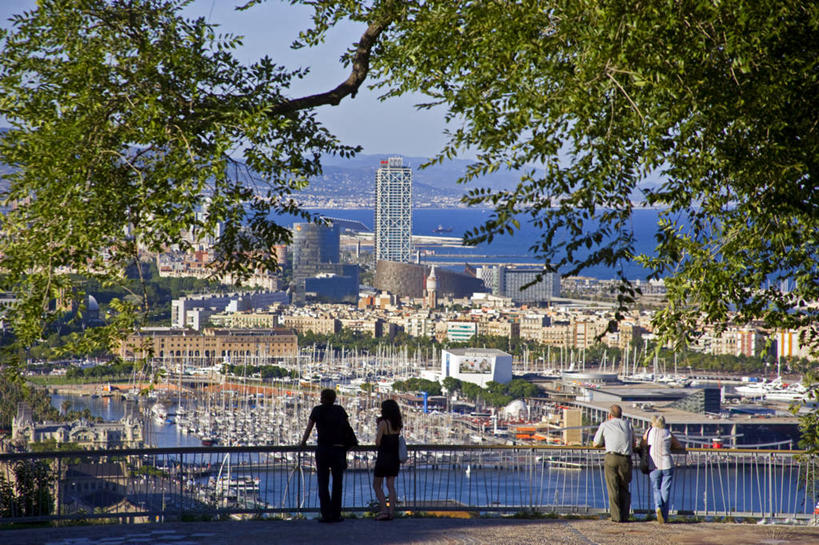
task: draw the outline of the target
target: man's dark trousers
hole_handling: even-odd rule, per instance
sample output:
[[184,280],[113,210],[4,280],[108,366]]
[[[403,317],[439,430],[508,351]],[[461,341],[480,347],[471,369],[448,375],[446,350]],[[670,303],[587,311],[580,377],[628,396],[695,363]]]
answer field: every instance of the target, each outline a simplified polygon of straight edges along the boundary
[[[320,503],[321,515],[324,520],[333,521],[341,518],[343,473],[346,468],[346,450],[341,446],[318,445],[316,451],[316,459],[318,494]],[[332,474],[332,495],[330,494],[329,483],[331,472]]]
[[604,472],[609,498],[611,520],[617,522],[624,522],[628,521],[630,509],[631,497],[629,488],[632,477],[632,463],[631,456],[612,453],[606,453],[604,463]]

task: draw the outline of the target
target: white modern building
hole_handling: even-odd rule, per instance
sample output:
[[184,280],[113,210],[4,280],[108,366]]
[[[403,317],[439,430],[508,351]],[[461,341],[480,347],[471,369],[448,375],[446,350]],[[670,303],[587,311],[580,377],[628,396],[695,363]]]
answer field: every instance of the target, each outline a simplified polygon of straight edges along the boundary
[[183,329],[189,327],[198,331],[207,325],[208,321],[213,314],[222,312],[233,313],[258,309],[264,310],[275,303],[284,304],[289,303],[289,298],[285,292],[255,292],[257,293],[234,294],[222,296],[216,295],[197,295],[179,298],[172,301],[171,306],[171,324],[173,328]]
[[467,342],[469,341],[478,334],[478,324],[474,322],[451,321],[447,323],[446,337],[448,342]]
[[441,380],[450,376],[459,380],[472,383],[485,387],[488,382],[493,381],[506,384],[512,380],[512,355],[497,349],[465,348],[463,349],[448,349],[442,350],[442,365]]
[[381,161],[381,166],[376,172],[374,247],[375,261],[382,260],[409,263],[411,259],[412,213],[412,172],[409,166],[404,166],[402,157],[391,157],[385,161]]

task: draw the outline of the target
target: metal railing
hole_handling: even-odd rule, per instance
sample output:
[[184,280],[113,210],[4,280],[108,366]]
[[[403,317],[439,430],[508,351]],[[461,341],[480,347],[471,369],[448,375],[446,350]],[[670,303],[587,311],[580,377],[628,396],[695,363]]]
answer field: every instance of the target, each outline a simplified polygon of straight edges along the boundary
[[[319,512],[312,450],[295,447],[192,447],[5,454],[0,455],[0,523],[71,519],[115,519],[126,522],[234,517],[262,517],[277,514],[305,514]],[[449,511],[574,513],[584,515],[608,512],[602,450],[584,447],[409,445],[410,457],[397,478],[400,511],[423,512]],[[815,520],[814,507],[818,497],[817,459],[798,451],[767,450],[691,449],[684,455],[676,455],[670,513],[691,516],[747,517]],[[373,510],[375,499],[371,484],[375,452],[373,447],[359,447],[348,453],[349,466],[344,477],[344,510],[361,512]],[[631,488],[634,513],[654,512],[648,477],[639,472],[636,462]]]

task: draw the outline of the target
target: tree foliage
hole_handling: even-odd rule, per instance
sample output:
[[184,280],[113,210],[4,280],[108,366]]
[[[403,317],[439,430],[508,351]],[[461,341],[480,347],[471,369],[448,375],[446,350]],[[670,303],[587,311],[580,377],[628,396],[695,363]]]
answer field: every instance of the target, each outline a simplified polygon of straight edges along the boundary
[[66,371],[65,375],[66,379],[78,379],[91,378],[95,379],[112,378],[130,378],[134,372],[134,364],[130,362],[116,361],[108,365],[99,365],[85,368],[74,366],[69,367]]
[[442,387],[446,389],[448,393],[460,391],[462,386],[461,381],[451,376],[447,376],[441,381]]
[[307,348],[314,346],[321,351],[331,349],[335,355],[339,355],[342,349],[348,352],[356,350],[362,353],[376,354],[380,350],[387,352],[398,347],[407,347],[408,357],[415,357],[417,352],[427,357],[440,346],[431,337],[414,337],[403,332],[399,332],[392,337],[373,337],[372,335],[344,328],[339,332],[331,335],[327,334],[320,334],[309,331],[298,334],[298,345]]
[[[4,236],[0,243],[6,288],[14,289],[20,301],[12,315],[15,333],[28,345],[35,341],[54,309],[50,302],[78,296],[69,272],[83,273],[109,283],[120,279],[127,264],[138,262],[140,249],[156,253],[170,246],[190,248],[190,241],[210,235],[217,238],[214,271],[246,275],[255,270],[277,266],[270,245],[290,239],[289,231],[268,219],[272,211],[306,215],[289,196],[320,170],[320,153],[350,154],[355,149],[341,145],[308,113],[273,108],[287,102],[282,93],[305,71],[288,71],[267,57],[245,66],[231,52],[241,42],[236,36],[220,35],[203,19],[189,20],[179,15],[189,0],[44,0],[35,9],[12,18],[13,29],[3,33],[0,61],[0,112],[13,127],[0,139],[0,160],[14,168],[3,199],[13,207],[3,221]],[[133,309],[122,304],[121,313]],[[134,327],[128,321],[119,328]]]
[[453,390],[461,392],[464,397],[477,403],[481,402],[494,407],[503,407],[509,404],[512,400],[537,396],[539,390],[537,386],[523,379],[515,379],[506,384],[504,384],[493,381],[488,382],[484,388],[472,383],[458,380],[458,384],[452,384]]
[[20,460],[14,464],[12,468],[14,485],[7,481],[5,475],[0,475],[0,515],[7,518],[37,516],[45,516],[51,514],[54,505],[51,487],[55,479],[54,473],[45,461]]
[[[468,182],[502,168],[523,173],[514,189],[472,188],[464,199],[468,205],[490,205],[493,211],[488,221],[465,234],[467,243],[488,242],[500,234],[517,232],[523,218],[543,232],[531,249],[543,260],[544,270],[573,275],[600,263],[616,270],[620,279],[618,319],[637,294],[621,265],[635,259],[666,282],[668,303],[653,318],[661,339],[682,347],[706,322],[720,329],[730,322],[763,324],[770,329],[798,329],[802,343],[819,353],[819,195],[815,184],[819,162],[819,131],[815,114],[819,109],[819,4],[797,0],[694,0],[647,2],[600,0],[534,0],[479,2],[468,0],[424,0],[356,2],[321,0],[315,2],[315,27],[304,34],[306,43],[316,43],[330,25],[344,17],[366,22],[373,13],[392,18],[371,59],[376,82],[386,98],[419,91],[430,98],[422,107],[443,107],[451,124],[450,141],[432,162],[441,162],[468,149],[478,158],[461,181]],[[632,216],[637,200],[662,209],[653,255],[636,255]]]
[[[819,6],[797,0],[626,2],[587,0],[536,0],[484,2],[441,0],[360,3],[324,0],[315,3],[317,24],[306,36],[312,40],[342,15],[365,22],[372,12],[390,11],[394,20],[382,37],[371,65],[385,98],[418,91],[430,97],[427,105],[444,107],[451,123],[450,141],[434,161],[442,161],[468,149],[478,155],[463,181],[500,169],[521,170],[520,183],[513,189],[473,188],[464,200],[471,205],[490,205],[494,211],[489,220],[466,234],[469,243],[486,242],[503,233],[514,233],[525,218],[543,231],[533,249],[547,267],[571,275],[599,263],[618,269],[627,260],[639,260],[667,282],[669,303],[654,320],[666,338],[684,342],[701,320],[717,324],[758,320],[773,328],[805,328],[807,342],[816,341],[819,287],[817,268],[819,198],[815,186],[819,141],[814,112],[819,111],[819,41]],[[655,255],[635,255],[632,215],[639,192],[645,204],[662,208]],[[634,289],[621,272],[620,309],[633,301]]]
[[[802,403],[793,403],[790,408],[791,412],[800,416],[799,421],[799,428],[800,434],[799,447],[806,450],[807,458],[814,457],[819,454],[819,410],[807,411]],[[813,365],[804,370],[803,383],[807,388],[805,396],[805,400],[811,403],[815,403],[819,402],[819,366]],[[815,474],[811,479],[816,480]]]
[[404,381],[397,381],[392,384],[394,390],[405,392],[426,392],[430,395],[441,395],[443,386],[449,393],[460,392],[465,398],[475,402],[480,401],[495,407],[502,407],[507,405],[515,399],[538,396],[539,390],[537,386],[523,379],[515,379],[506,384],[499,383],[494,381],[489,381],[484,388],[474,383],[459,380],[452,377],[445,377],[441,384],[429,380],[417,378],[411,378]]
[[0,372],[0,429],[11,430],[12,419],[17,415],[18,403],[24,401],[31,407],[33,416],[36,421],[50,420],[55,421],[59,419],[59,411],[52,406],[50,396],[45,389],[36,388],[17,379],[9,372]]
[[[54,300],[74,295],[69,270],[116,279],[141,248],[157,251],[169,245],[185,246],[184,234],[219,235],[217,269],[246,274],[258,265],[276,266],[269,244],[288,239],[290,233],[266,219],[270,210],[300,212],[289,195],[320,169],[320,153],[349,153],[305,111],[355,94],[371,69],[386,98],[419,91],[448,113],[450,141],[433,161],[443,161],[467,149],[478,155],[463,182],[502,168],[523,173],[515,189],[472,188],[464,202],[493,207],[489,220],[466,234],[466,241],[477,244],[519,229],[521,219],[532,222],[543,234],[532,248],[547,269],[573,275],[600,263],[620,271],[620,311],[633,302],[635,290],[619,266],[636,259],[667,280],[668,304],[654,319],[665,340],[687,341],[702,321],[722,326],[730,320],[803,331],[803,342],[819,347],[819,239],[819,195],[815,184],[819,147],[815,112],[819,111],[819,5],[798,0],[683,0],[635,3],[606,0],[370,0],[311,0],[314,26],[302,33],[298,45],[316,45],[333,25],[345,19],[365,23],[365,32],[345,56],[351,76],[331,91],[296,99],[285,97],[290,82],[304,71],[287,71],[268,58],[243,66],[231,53],[239,39],[217,35],[212,25],[180,16],[185,0],[42,0],[36,9],[15,18],[13,30],[3,36],[0,63],[0,112],[13,126],[0,142],[0,159],[14,167],[6,200],[17,206],[4,220],[0,252],[8,283],[22,299],[14,314],[14,331],[29,343],[37,339]],[[636,255],[632,216],[638,194],[645,204],[662,208],[654,255]],[[230,157],[236,153],[260,179],[243,172]],[[99,337],[135,325],[123,319]]]
[[392,386],[394,390],[404,392],[425,392],[429,395],[437,396],[442,394],[441,386],[438,382],[420,378],[410,378],[404,381],[397,381],[393,382]]

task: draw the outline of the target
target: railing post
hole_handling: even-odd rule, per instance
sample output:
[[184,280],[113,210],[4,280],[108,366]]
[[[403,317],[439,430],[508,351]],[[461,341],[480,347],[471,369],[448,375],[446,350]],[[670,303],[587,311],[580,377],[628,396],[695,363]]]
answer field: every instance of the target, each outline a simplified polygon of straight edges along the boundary
[[[817,475],[817,459],[815,455],[811,455],[807,463],[811,466],[813,478],[812,481],[812,494],[811,499],[813,500],[817,499],[817,490],[816,486],[818,478]],[[816,505],[813,512],[813,520],[815,526],[817,523],[817,518],[819,518],[819,501],[817,501]],[[811,474],[810,470],[806,470],[806,474]],[[807,491],[807,484],[806,486],[806,493]]]
[[773,465],[774,453],[772,452],[768,458],[768,475],[769,509],[769,513],[772,520],[775,516],[775,511],[773,497]]
[[[703,481],[704,485],[703,490],[704,512],[704,516],[708,517],[708,485],[709,481],[708,476],[708,468],[709,456],[707,453],[703,455]],[[697,473],[698,478],[697,486],[699,483],[699,464],[698,466]]]
[[178,462],[178,466],[177,477],[179,481],[179,490],[178,513],[178,520],[182,521],[183,508],[184,498],[184,485],[183,466],[184,454],[180,454]]
[[530,449],[529,452],[528,468],[529,476],[529,507],[530,511],[534,511],[533,489],[534,485],[534,469],[535,449]]
[[302,492],[302,483],[301,481],[303,473],[302,470],[302,457],[303,447],[299,447],[299,449],[297,452],[297,466],[295,472],[297,484],[296,506],[297,510],[300,514],[302,513],[304,508],[301,502]]
[[62,473],[61,466],[62,458],[57,458],[57,468],[56,485],[57,489],[56,500],[56,508],[58,520],[60,520],[62,515],[62,498],[63,494],[62,477]]
[[412,471],[413,495],[413,511],[417,510],[418,497],[417,496],[417,485],[418,463],[418,451],[413,449],[412,454],[413,458]]

